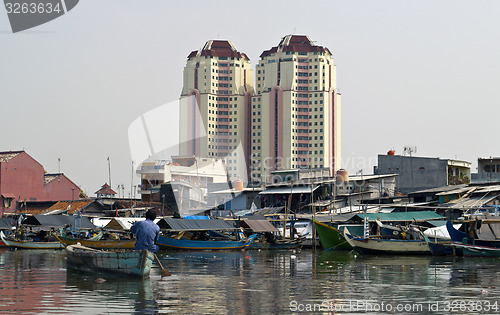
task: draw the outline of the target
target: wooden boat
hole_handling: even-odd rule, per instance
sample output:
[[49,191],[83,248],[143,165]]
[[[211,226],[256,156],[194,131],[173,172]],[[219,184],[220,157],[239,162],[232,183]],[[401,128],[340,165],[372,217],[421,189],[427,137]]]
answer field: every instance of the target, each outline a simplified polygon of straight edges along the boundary
[[456,251],[460,251],[464,255],[462,256],[491,257],[500,257],[500,248],[483,246],[460,243],[458,243],[454,242],[450,245],[456,249]]
[[239,241],[225,240],[194,240],[182,238],[177,238],[173,236],[166,236],[160,235],[156,243],[160,249],[192,250],[227,250],[242,249],[247,247],[250,245],[257,235],[258,234],[253,234],[247,238]]
[[336,228],[326,224],[314,220],[315,228],[320,240],[321,244],[324,249],[330,249],[349,250],[353,248],[347,241],[342,231]]
[[86,239],[88,240],[83,239],[79,239],[60,236],[56,235],[56,237],[62,245],[67,246],[71,245],[75,245],[79,243],[83,246],[98,249],[134,249],[135,244],[136,240],[135,239],[123,240],[118,240]]
[[[239,225],[246,233],[246,235],[257,234],[257,235],[248,247],[248,249],[274,250],[285,249],[296,249],[301,247],[301,243],[306,237],[292,238],[286,238],[281,235],[279,230],[267,220],[244,220],[239,221]],[[210,233],[214,233],[212,230]]]
[[349,234],[347,227],[344,231],[344,235],[349,244],[360,254],[370,254],[393,255],[413,255],[430,254],[430,250],[425,240],[412,240],[369,238],[356,237],[350,234]]
[[254,239],[248,247],[248,249],[259,249],[270,250],[291,249],[297,249],[301,247],[301,239],[274,239],[270,241],[266,239],[264,235],[260,235]]
[[500,240],[498,239],[500,236],[500,230],[499,232],[500,224],[497,222],[488,222],[486,219],[481,221],[476,221],[464,222],[463,229],[468,232],[463,232],[459,230],[454,227],[451,221],[447,221],[446,225],[448,232],[451,238],[454,243],[459,243],[492,248],[496,248],[500,249]]
[[0,230],[0,236],[2,240],[8,247],[24,249],[60,249],[64,247],[59,241],[55,242],[50,241],[44,242],[46,241],[21,240],[17,240],[13,238],[5,236],[4,232]]
[[145,277],[149,275],[155,255],[147,250],[134,251],[136,250],[122,250],[108,251],[98,250],[79,245],[70,245],[66,247],[67,259],[67,268],[90,272],[95,272],[97,271],[115,273],[138,277]]

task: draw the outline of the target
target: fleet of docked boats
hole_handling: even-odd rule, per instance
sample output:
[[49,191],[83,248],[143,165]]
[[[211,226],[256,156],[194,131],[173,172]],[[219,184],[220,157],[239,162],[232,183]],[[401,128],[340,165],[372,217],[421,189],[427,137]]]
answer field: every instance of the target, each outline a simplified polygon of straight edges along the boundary
[[[303,229],[301,233],[287,225],[283,225],[283,233],[266,219],[246,220],[231,220],[209,219],[205,220],[164,218],[157,221],[162,231],[156,243],[163,250],[187,250],[296,249],[307,236],[317,235],[323,248],[327,250],[354,250],[360,254],[377,255],[429,255],[500,256],[500,221],[492,218],[472,218],[453,223],[429,211],[400,213],[357,213],[341,220],[332,216],[325,220],[312,220],[307,227],[302,220]],[[0,230],[0,238],[7,247],[23,249],[57,249],[66,248],[68,268],[94,272],[100,271],[117,273],[143,277],[149,275],[153,261],[159,258],[147,251],[134,251],[135,240],[125,226],[123,230],[102,229],[88,225],[84,228],[76,222],[73,226],[65,225],[63,227],[52,224],[47,231],[38,227],[35,232],[25,227],[18,226],[17,230]],[[313,223],[316,230],[311,234]]]

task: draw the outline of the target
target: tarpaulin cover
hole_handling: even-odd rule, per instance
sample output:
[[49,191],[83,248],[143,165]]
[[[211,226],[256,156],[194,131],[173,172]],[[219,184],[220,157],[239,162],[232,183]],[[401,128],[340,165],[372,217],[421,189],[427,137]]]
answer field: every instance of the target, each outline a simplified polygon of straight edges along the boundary
[[0,218],[0,229],[11,229],[13,224],[14,224],[14,220],[11,218]]
[[219,230],[232,230],[236,229],[232,223],[222,220],[216,220],[218,219],[210,220],[204,220],[182,219],[168,218],[164,218],[157,223],[161,228],[166,229],[177,231],[196,231]]
[[240,226],[244,228],[248,228],[257,233],[262,232],[278,232],[278,229],[269,222],[270,221],[264,220],[244,220],[240,222]]
[[[34,216],[29,216],[21,223],[24,225],[35,225],[47,227],[51,227],[58,228],[65,227],[69,225],[73,227],[75,226],[75,222],[76,216],[58,215],[32,215]],[[96,229],[96,226],[92,224],[89,218],[85,216],[81,216],[81,224],[80,229]]]

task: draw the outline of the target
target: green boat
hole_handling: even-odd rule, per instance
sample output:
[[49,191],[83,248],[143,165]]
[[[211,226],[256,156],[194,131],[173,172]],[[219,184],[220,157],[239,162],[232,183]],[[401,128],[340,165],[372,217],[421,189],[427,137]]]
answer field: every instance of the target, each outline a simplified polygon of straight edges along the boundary
[[336,228],[320,222],[314,221],[315,226],[317,234],[320,240],[321,244],[324,249],[329,249],[348,250],[352,249],[351,245],[347,242],[342,231]]

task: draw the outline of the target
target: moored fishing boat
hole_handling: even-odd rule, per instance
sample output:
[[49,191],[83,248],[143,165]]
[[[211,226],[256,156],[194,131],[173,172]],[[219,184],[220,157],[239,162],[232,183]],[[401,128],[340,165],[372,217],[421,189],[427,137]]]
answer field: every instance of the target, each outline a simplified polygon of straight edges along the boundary
[[279,230],[266,219],[254,220],[247,219],[239,222],[240,227],[243,229],[246,235],[257,234],[257,235],[248,247],[248,249],[274,250],[283,249],[297,249],[301,247],[301,241],[306,237],[294,238],[288,238],[280,236]]
[[273,240],[266,239],[265,235],[259,235],[254,239],[248,247],[248,249],[274,250],[295,249],[299,249],[301,246],[301,239],[271,239]]
[[[223,220],[214,219],[210,220],[182,219],[168,218],[164,218],[157,223],[162,229],[166,230],[163,235],[160,235],[156,243],[160,249],[193,250],[227,250],[242,249],[248,247],[258,234],[254,234],[248,237],[240,237],[243,233],[231,223]],[[227,234],[215,233],[218,231],[222,232]]]
[[[461,256],[463,251],[459,248],[452,246],[452,241],[447,229],[446,225],[430,228],[422,232],[425,241],[426,241],[430,251],[433,256],[437,256],[456,255]],[[462,225],[458,224],[453,227],[458,228]]]
[[106,251],[100,250],[78,245],[70,245],[66,247],[67,261],[67,267],[71,269],[79,270],[87,272],[95,272],[97,271],[114,273],[137,277],[145,277],[149,275],[155,255],[147,250],[134,251],[136,250],[120,250]]
[[26,249],[60,249],[64,246],[58,241],[34,241],[33,239],[25,240],[18,240],[14,238],[6,236],[1,230],[0,233],[0,237],[6,246],[13,248]]
[[318,221],[314,221],[315,227],[320,240],[321,244],[324,249],[330,249],[349,250],[353,248],[347,241],[342,231],[334,227]]
[[252,242],[257,235],[258,234],[254,234],[246,238],[239,241],[223,240],[195,240],[180,238],[178,239],[174,237],[160,235],[156,243],[160,249],[192,250],[227,250],[242,249],[248,247]]
[[497,220],[474,220],[472,221],[463,222],[461,230],[456,229],[450,220],[446,223],[446,227],[451,238],[454,243],[459,243],[500,249],[500,222]]
[[460,243],[452,242],[451,245],[453,247],[458,251],[464,256],[489,257],[500,257],[500,248],[484,246],[475,245]]
[[425,240],[388,239],[355,237],[349,233],[348,229],[347,227],[344,231],[345,237],[348,242],[358,253],[363,254],[397,255],[413,255],[430,254],[429,248]]
[[134,238],[130,239],[80,239],[60,236],[56,235],[56,237],[61,244],[65,246],[74,245],[79,243],[83,246],[98,249],[133,249],[135,245],[136,240]]

